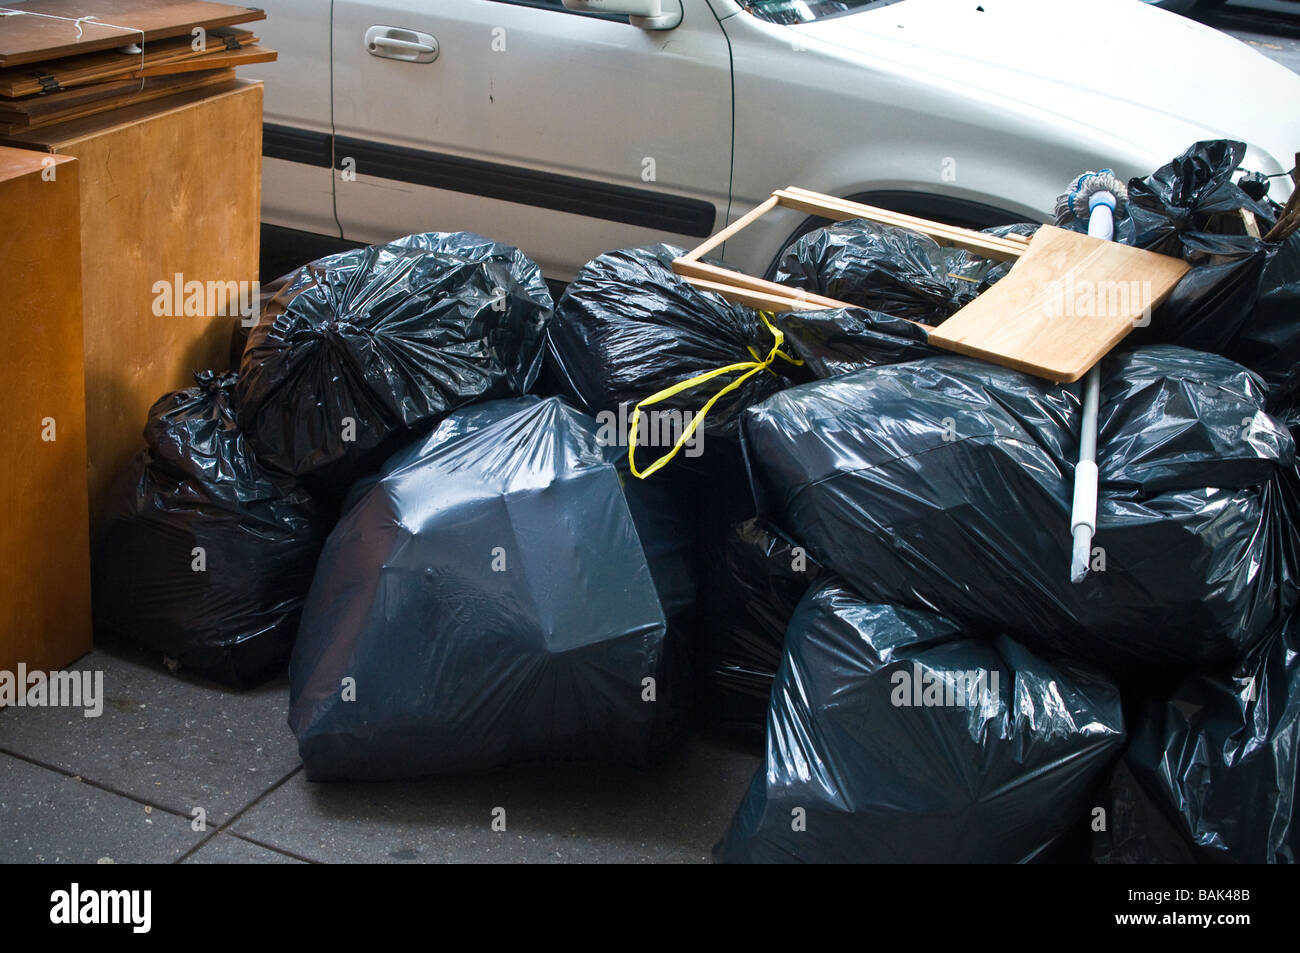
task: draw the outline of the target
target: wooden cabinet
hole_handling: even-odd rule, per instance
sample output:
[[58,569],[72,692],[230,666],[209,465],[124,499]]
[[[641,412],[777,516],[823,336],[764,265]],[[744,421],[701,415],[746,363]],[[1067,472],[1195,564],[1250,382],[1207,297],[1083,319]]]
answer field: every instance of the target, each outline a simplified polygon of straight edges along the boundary
[[0,671],[16,672],[19,662],[31,670],[51,670],[70,663],[91,648],[89,551],[86,484],[86,441],[82,314],[83,303],[79,163],[74,159],[0,147],[0,335],[0,497],[5,508],[0,530]]
[[222,92],[201,91],[5,138],[7,143],[77,158],[81,182],[80,212],[89,498],[92,528],[97,527],[114,477],[143,445],[141,433],[150,406],[166,392],[191,385],[193,370],[226,368],[232,330],[238,319],[223,297],[204,294],[197,309],[178,301],[157,309],[158,283],[198,282],[205,288],[229,289],[228,282],[254,283],[258,277],[261,164],[262,85],[239,80]]

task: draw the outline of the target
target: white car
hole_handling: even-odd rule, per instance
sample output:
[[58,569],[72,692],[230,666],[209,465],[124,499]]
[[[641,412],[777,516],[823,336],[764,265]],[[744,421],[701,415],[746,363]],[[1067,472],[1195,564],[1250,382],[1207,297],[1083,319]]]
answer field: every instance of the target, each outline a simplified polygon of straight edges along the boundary
[[[1272,174],[1290,169],[1300,141],[1300,78],[1221,32],[1136,0],[335,0],[264,0],[269,18],[257,28],[281,58],[251,74],[266,80],[263,219],[268,225],[369,243],[426,230],[471,230],[518,246],[561,281],[602,251],[662,241],[690,247],[779,188],[794,185],[970,226],[1049,218],[1055,197],[1077,172],[1109,166],[1123,177],[1151,172],[1198,139],[1229,137],[1247,142],[1246,168]],[[789,239],[808,223],[798,213],[779,209],[726,245],[723,258],[752,273],[764,274]],[[1273,178],[1274,199],[1290,195],[1290,181]]]

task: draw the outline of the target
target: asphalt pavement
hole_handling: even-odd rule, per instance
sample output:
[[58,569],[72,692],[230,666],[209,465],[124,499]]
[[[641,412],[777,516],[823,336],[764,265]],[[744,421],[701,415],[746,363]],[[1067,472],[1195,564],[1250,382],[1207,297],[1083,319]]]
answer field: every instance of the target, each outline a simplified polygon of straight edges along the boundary
[[[1221,5],[1199,7],[1191,12],[1192,18],[1221,30],[1248,44],[1270,58],[1286,66],[1294,72],[1300,73],[1300,3],[1295,0],[1234,0]],[[1300,109],[1300,104],[1292,104],[1293,108]]]

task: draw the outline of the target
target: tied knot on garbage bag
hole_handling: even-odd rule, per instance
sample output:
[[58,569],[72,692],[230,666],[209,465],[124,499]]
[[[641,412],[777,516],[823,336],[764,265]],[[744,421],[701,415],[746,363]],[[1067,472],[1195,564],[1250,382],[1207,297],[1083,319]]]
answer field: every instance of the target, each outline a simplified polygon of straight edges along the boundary
[[299,270],[265,306],[262,321],[251,332],[241,363],[240,422],[264,465],[304,481],[327,498],[338,499],[356,479],[373,470],[404,442],[430,429],[449,412],[472,401],[521,395],[531,387],[540,369],[545,326],[553,307],[539,267],[516,249],[467,233],[429,233],[329,256]]
[[292,479],[266,471],[254,457],[237,422],[237,374],[196,373],[196,386],[164,396],[151,409],[144,433],[147,446],[122,473],[114,486],[92,564],[96,629],[141,643],[179,662],[182,667],[239,686],[254,684],[279,671],[287,660],[318,554],[329,529],[329,513]]
[[[583,267],[560,300],[548,332],[548,360],[557,391],[596,417],[620,416],[620,408],[630,408],[637,421],[637,445],[659,448],[662,457],[648,466],[637,465],[637,474],[657,472],[663,465],[662,454],[675,456],[680,467],[699,469],[693,459],[676,453],[690,438],[702,439],[705,445],[720,444],[716,452],[703,451],[712,458],[738,454],[737,422],[738,412],[796,380],[805,380],[798,356],[790,353],[778,324],[758,312],[698,288],[672,272],[672,261],[685,251],[667,245],[605,253]],[[690,434],[677,433],[662,446],[645,439],[659,430],[642,425],[649,406],[658,414],[675,414],[690,426]],[[703,397],[696,389],[733,374],[713,395]],[[634,449],[628,430],[619,437]]]
[[[766,356],[760,360],[752,345],[749,350],[755,357],[751,361],[735,363],[708,371],[667,387],[639,401],[634,407],[628,440],[628,459],[631,472],[634,476],[643,479],[653,474],[670,462],[690,439],[717,403],[729,394],[743,386],[754,375],[770,370],[775,360],[779,358],[796,366],[802,364],[802,360],[791,356],[782,349],[785,337],[784,332],[773,324],[768,313],[758,312],[758,316],[772,335],[773,343]],[[643,470],[638,469],[635,458],[641,417],[643,409],[707,384],[717,378],[733,374],[738,375],[727,382],[710,396],[693,415],[690,421],[669,451],[661,456]]]

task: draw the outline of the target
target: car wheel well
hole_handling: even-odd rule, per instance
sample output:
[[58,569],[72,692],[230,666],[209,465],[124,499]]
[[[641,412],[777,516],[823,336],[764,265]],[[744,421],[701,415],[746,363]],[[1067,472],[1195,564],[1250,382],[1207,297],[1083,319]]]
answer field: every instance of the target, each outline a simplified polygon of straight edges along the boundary
[[[845,197],[850,201],[876,206],[949,224],[978,230],[994,226],[1024,222],[1027,218],[994,206],[969,200],[914,192],[894,190],[882,190],[855,194]],[[774,276],[780,259],[786,248],[809,232],[832,223],[828,219],[810,215],[784,242],[773,258],[765,274],[769,280]]]

